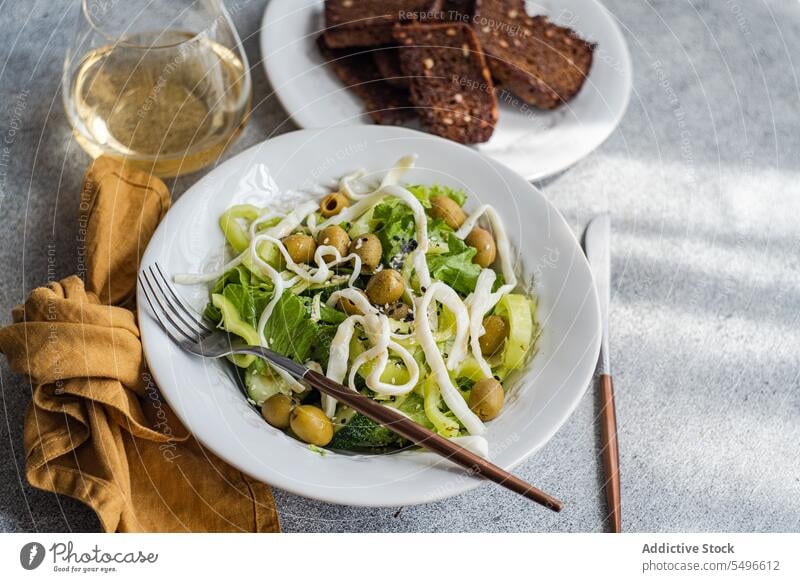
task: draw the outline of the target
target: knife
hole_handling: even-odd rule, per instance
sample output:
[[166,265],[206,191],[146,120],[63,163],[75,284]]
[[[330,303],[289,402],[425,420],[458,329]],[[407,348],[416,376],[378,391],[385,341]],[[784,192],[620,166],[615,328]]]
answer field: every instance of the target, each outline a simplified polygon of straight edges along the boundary
[[604,470],[606,497],[608,509],[608,518],[612,532],[617,533],[621,532],[619,457],[615,404],[610,362],[608,313],[610,298],[610,219],[607,213],[592,219],[585,232],[584,247],[593,275],[599,299],[601,323],[600,384],[601,453]]

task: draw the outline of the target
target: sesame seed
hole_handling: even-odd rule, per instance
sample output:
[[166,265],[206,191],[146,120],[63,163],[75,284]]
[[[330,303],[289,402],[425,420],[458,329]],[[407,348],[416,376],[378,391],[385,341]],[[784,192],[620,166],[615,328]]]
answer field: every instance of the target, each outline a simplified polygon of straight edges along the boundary
[[443,120],[443,124],[444,123],[447,125],[453,125],[454,121],[453,119],[449,117],[445,117]]
[[454,28],[448,28],[446,31],[446,35],[451,37],[456,35],[456,29]]
[[426,58],[423,62],[424,67],[428,70],[432,69],[434,65],[434,61],[430,58]]
[[463,120],[468,123],[472,120],[471,116],[467,114],[466,113],[463,117]]
[[489,33],[491,29],[490,28],[489,26],[485,26],[482,28],[482,32],[487,33]]
[[458,103],[462,103],[463,101],[463,97],[460,93],[456,93],[454,96],[454,100]]
[[508,17],[512,19],[516,18],[518,15],[518,11],[515,9],[511,9],[508,13]]
[[464,57],[468,57],[469,55],[469,48],[468,44],[464,43],[463,45],[462,43],[462,53]]
[[499,41],[499,45],[504,48],[508,48],[509,47],[509,43],[504,39],[502,39]]

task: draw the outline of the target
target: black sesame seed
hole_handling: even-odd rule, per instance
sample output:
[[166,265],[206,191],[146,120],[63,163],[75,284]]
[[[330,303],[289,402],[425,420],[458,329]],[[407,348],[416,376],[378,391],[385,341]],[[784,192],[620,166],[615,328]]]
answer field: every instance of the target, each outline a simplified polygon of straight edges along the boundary
[[418,246],[418,242],[416,240],[412,239],[407,242],[401,246],[401,250],[405,253],[409,253],[414,251]]

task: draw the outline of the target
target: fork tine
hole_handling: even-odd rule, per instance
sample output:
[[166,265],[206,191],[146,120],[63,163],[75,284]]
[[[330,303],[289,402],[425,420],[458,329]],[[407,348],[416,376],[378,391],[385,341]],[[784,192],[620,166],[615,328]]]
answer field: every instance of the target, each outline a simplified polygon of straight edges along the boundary
[[[160,310],[161,315],[169,322],[174,329],[190,342],[197,343],[198,339],[197,335],[193,336],[188,334],[181,325],[174,320],[169,309],[165,307],[160,296],[152,285],[148,276],[148,272],[143,270],[142,272],[145,285],[150,290],[150,294],[158,305],[160,309],[156,310],[151,302],[147,292],[145,290],[145,295],[148,299],[153,310],[157,315]],[[170,333],[162,323],[169,336],[176,340],[174,334]]]
[[157,309],[152,301],[142,274],[141,272],[138,276],[139,283],[142,289],[145,298],[150,308],[151,314],[160,326],[170,337],[174,341],[178,341],[168,327],[161,318]]
[[213,333],[214,329],[206,325],[202,320],[203,316],[187,305],[185,301],[180,297],[172,284],[166,276],[157,261],[151,268],[154,267],[160,278],[164,283],[167,290],[174,300],[173,303],[177,305],[183,312],[192,321],[206,333]]
[[173,295],[174,299],[170,299],[169,293],[165,288],[169,284],[162,285],[161,278],[152,264],[148,269],[149,273],[168,307],[170,312],[192,333],[196,336],[195,340],[201,338],[210,332],[201,324],[195,320],[183,305],[183,303],[174,292]]

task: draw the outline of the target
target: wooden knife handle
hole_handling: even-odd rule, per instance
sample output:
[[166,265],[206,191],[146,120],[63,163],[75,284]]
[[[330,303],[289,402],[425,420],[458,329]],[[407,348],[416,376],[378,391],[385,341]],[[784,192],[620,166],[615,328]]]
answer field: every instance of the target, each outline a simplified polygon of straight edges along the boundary
[[600,410],[602,448],[601,455],[604,468],[606,497],[608,510],[608,518],[612,533],[621,533],[620,481],[619,468],[619,455],[616,418],[612,376],[603,373],[600,377],[600,392],[601,412]]

